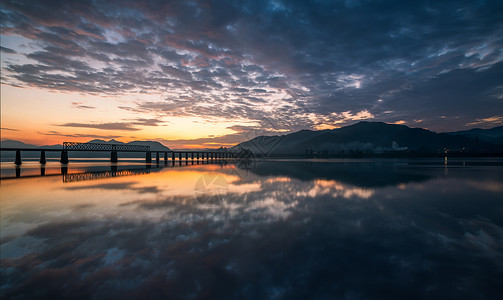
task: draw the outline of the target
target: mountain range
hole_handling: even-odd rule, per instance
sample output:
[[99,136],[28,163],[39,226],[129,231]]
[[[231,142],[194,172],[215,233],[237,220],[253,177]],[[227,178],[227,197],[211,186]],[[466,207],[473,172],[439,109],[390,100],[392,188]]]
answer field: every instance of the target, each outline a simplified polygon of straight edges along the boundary
[[[389,124],[381,122],[371,122],[363,121],[352,125],[330,130],[303,130],[285,135],[269,136],[260,136],[241,143],[231,148],[231,151],[249,150],[257,156],[296,156],[308,154],[344,155],[349,154],[419,153],[444,153],[444,151],[469,153],[503,153],[503,126],[495,127],[491,129],[472,129],[464,131],[437,133],[423,128],[413,128],[403,125]],[[170,151],[170,149],[159,142],[151,141],[134,141],[127,143],[120,142],[113,139],[108,141],[97,139],[87,142],[89,143],[145,145],[151,146],[151,151]],[[11,140],[0,141],[1,147],[26,148],[61,148],[61,145],[37,146]],[[125,153],[120,156],[129,157],[142,156],[137,153]]]
[[447,133],[453,135],[459,135],[471,138],[479,139],[479,140],[495,144],[503,145],[503,126],[498,126],[500,127],[496,127],[489,129],[484,129],[476,128],[464,131],[460,131]]
[[476,129],[447,133],[437,133],[423,128],[413,128],[403,125],[389,124],[381,122],[371,122],[363,121],[356,124],[336,129],[315,131],[309,130],[303,130],[285,135],[269,136],[260,136],[234,146],[231,150],[247,149],[259,156],[287,156],[311,154],[341,155],[353,153],[372,154],[395,153],[399,152],[412,153],[441,153],[445,151],[480,152],[501,152],[503,148],[503,126],[487,129]]

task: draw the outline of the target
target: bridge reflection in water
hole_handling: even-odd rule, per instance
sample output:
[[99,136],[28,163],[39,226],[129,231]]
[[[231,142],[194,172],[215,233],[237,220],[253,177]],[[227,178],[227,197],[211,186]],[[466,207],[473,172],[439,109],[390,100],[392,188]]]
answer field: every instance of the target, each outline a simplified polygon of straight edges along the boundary
[[[167,168],[207,164],[215,164],[224,166],[228,164],[227,160],[217,159],[218,160],[206,161],[179,161],[177,162],[173,161],[170,163],[166,162],[162,164],[146,164],[141,167],[137,164],[135,167],[119,166],[115,164],[111,165],[109,170],[100,170],[96,170],[97,166],[89,166],[87,170],[82,171],[80,167],[76,167],[74,168],[80,171],[74,173],[70,171],[68,165],[61,165],[60,172],[56,173],[46,174],[46,169],[45,165],[40,165],[40,172],[37,174],[30,172],[30,174],[22,176],[22,169],[19,165],[15,167],[15,176],[11,176],[1,177],[1,180],[41,177],[62,176],[63,182],[73,182],[93,180],[125,176],[131,176],[149,174],[153,171],[155,172],[162,169]],[[100,166],[101,169],[104,166]]]
[[63,182],[73,182],[94,180],[101,179],[116,177],[127,176],[141,175],[150,173],[150,168],[140,169],[134,169],[114,170],[113,167],[111,171],[90,172],[69,174],[63,174]]

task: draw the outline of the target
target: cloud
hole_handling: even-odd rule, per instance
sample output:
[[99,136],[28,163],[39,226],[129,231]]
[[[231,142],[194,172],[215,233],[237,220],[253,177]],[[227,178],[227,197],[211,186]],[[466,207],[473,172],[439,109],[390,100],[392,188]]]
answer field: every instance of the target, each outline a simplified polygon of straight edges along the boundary
[[85,105],[81,102],[72,102],[72,106],[75,108],[80,109],[94,109],[97,107]]
[[169,139],[159,138],[155,139],[155,140],[168,145],[171,149],[175,149],[200,148],[210,148],[227,147],[231,147],[235,145],[240,142],[243,142],[249,139],[247,135],[249,131],[232,134],[228,134],[220,136],[211,136],[199,138],[191,139]]
[[494,117],[490,117],[481,119],[477,119],[474,121],[466,124],[466,126],[480,125],[482,124],[486,125],[486,124],[502,126],[503,124],[503,116],[492,116]]
[[20,131],[17,129],[9,128],[3,127],[2,126],[1,130],[12,131]]
[[[275,119],[281,128],[314,128],[319,125],[309,121],[309,113],[317,114],[320,120],[330,115],[366,111],[376,119],[386,121],[423,119],[426,126],[442,128],[453,126],[437,117],[444,114],[461,126],[475,119],[488,117],[488,111],[496,109],[496,116],[503,115],[500,100],[503,93],[495,78],[501,78],[503,22],[499,16],[500,8],[497,2],[472,3],[449,1],[431,3],[395,1],[377,2],[360,2],[348,5],[343,1],[316,3],[309,1],[283,2],[253,1],[175,1],[144,4],[133,1],[109,2],[40,2],[7,0],[2,7],[2,31],[7,42],[18,35],[37,44],[34,50],[9,49],[26,57],[20,60],[4,60],[3,82],[13,85],[100,95],[161,94],[163,99],[157,102],[140,100],[120,107],[133,112],[148,112],[149,107],[167,115],[247,120],[267,126],[264,118]],[[476,84],[456,84],[460,79],[465,82],[476,80]],[[349,124],[356,119],[346,118],[340,125]],[[485,83],[477,79],[492,78]]]
[[8,54],[14,54],[18,53],[16,51],[9,48],[3,47],[4,46],[0,46],[0,51]]
[[96,129],[109,130],[135,131],[139,130],[141,129],[133,127],[133,124],[129,123],[119,122],[112,122],[110,123],[98,123],[94,124],[80,123],[68,123],[56,125],[56,126],[67,127],[88,128]]
[[137,118],[133,123],[134,125],[149,126],[159,126],[159,123],[163,123],[163,121],[156,119],[150,118],[152,119],[142,118]]
[[86,128],[106,130],[133,131],[137,131],[141,129],[134,126],[157,126],[164,121],[156,119],[152,119],[138,118],[130,122],[121,122],[99,123],[75,123],[73,122],[55,125],[55,126],[66,127]]
[[46,135],[51,136],[60,136],[69,137],[84,138],[88,138],[107,139],[113,139],[120,138],[123,136],[115,135],[104,135],[84,134],[65,134],[57,131],[53,131],[43,132],[37,131],[38,134]]

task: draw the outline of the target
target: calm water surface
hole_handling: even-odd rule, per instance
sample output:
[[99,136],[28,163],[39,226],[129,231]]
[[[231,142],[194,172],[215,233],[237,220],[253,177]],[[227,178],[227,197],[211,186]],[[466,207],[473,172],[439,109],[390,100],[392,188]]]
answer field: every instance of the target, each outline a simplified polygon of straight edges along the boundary
[[2,163],[1,200],[1,294],[3,298],[31,299],[40,298],[83,298],[106,299],[154,298],[323,299],[497,299],[503,294],[503,161],[495,159],[449,160],[446,166],[444,159],[423,160],[326,160],[296,161],[282,160],[260,161],[247,164],[223,164],[150,166],[132,162],[111,166],[107,163],[72,162],[66,169],[51,161],[42,172],[37,162],[26,162],[17,173],[11,161]]

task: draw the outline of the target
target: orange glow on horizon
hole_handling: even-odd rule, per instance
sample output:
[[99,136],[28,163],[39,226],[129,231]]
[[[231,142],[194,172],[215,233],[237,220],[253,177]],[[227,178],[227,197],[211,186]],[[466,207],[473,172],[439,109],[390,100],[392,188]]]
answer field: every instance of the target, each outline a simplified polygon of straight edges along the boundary
[[[211,141],[236,132],[229,128],[238,124],[247,124],[243,121],[237,122],[223,118],[210,120],[202,117],[161,115],[155,112],[147,113],[125,110],[120,107],[130,106],[139,101],[157,101],[161,95],[142,95],[132,94],[113,97],[65,92],[49,91],[37,88],[23,88],[10,86],[3,84],[1,88],[1,140],[14,140],[39,146],[61,144],[68,141],[77,142],[87,142],[94,139],[99,139],[108,141],[112,139],[122,142],[129,142],[138,140],[147,141],[157,141],[170,148],[196,149],[230,147],[236,145],[239,141],[233,143],[228,141],[220,143]],[[98,128],[112,125],[119,128]],[[153,121],[149,123],[141,120]]]

